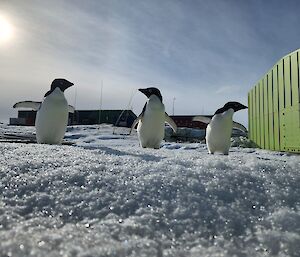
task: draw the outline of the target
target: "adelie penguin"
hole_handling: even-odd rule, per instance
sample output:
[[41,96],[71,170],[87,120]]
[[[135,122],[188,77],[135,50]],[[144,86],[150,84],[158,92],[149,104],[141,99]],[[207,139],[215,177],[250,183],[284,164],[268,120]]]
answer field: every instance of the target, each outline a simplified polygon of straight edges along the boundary
[[206,142],[209,154],[213,154],[216,152],[223,153],[224,155],[228,155],[231,142],[232,127],[241,130],[245,132],[247,131],[245,127],[239,123],[233,122],[233,113],[248,107],[238,102],[228,102],[221,108],[217,110],[213,116],[198,116],[194,117],[193,121],[199,121],[208,124],[206,130]]
[[162,96],[158,88],[151,87],[150,88],[140,89],[138,90],[147,96],[148,100],[145,105],[141,113],[137,118],[132,125],[131,130],[138,124],[137,128],[137,132],[140,144],[144,148],[153,148],[158,149],[164,137],[165,131],[165,122],[170,125],[174,132],[178,129],[175,123],[168,115],[165,111],[165,107],[162,101]]
[[70,87],[74,85],[67,80],[58,78],[60,79],[56,79],[52,82],[50,90],[45,94],[43,102],[26,101],[18,102],[12,107],[17,108],[29,108],[37,111],[36,120],[35,122],[37,143],[52,144],[61,144],[65,134],[68,121],[68,112],[74,113],[74,108],[69,105],[64,95],[64,91]]

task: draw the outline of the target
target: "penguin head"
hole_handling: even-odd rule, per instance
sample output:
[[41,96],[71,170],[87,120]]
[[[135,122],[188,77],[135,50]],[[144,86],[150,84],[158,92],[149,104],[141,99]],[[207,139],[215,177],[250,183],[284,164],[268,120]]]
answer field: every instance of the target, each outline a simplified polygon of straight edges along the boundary
[[161,101],[162,103],[162,96],[159,89],[158,89],[154,87],[148,87],[150,88],[141,89],[137,89],[149,98],[153,95],[157,96]]
[[243,109],[247,109],[248,107],[238,102],[227,102],[224,106],[216,111],[215,114],[219,114],[224,112],[230,109],[233,109],[235,113],[236,112]]
[[58,88],[63,92],[68,88],[74,85],[73,83],[65,79],[57,78],[59,79],[54,79],[51,85],[51,89],[46,93],[44,97],[48,96],[50,94],[57,88]]

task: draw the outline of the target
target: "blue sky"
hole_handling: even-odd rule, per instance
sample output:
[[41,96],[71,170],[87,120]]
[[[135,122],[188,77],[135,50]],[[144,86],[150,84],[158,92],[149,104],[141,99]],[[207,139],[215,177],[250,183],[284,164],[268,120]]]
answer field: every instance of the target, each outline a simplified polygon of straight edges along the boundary
[[[130,107],[138,114],[142,108],[146,98],[135,89],[151,86],[155,86],[161,89],[167,112],[172,114],[172,103],[175,96],[175,114],[210,114],[229,100],[234,100],[247,104],[247,93],[256,82],[283,56],[300,47],[300,34],[298,30],[300,22],[300,1],[224,0],[212,0],[208,1],[196,0],[118,0],[64,0],[0,0],[0,15],[5,16],[14,28],[13,39],[0,46],[0,85],[1,89],[0,120],[6,121],[18,113],[11,108],[14,103],[21,100],[41,100],[54,78],[63,77],[73,82],[76,86],[65,92],[70,103],[81,109],[97,109],[100,105],[101,84],[103,83],[102,109],[122,109]],[[247,111],[242,111],[235,115],[235,119],[247,125]],[[130,97],[134,94],[133,100],[130,105]]]

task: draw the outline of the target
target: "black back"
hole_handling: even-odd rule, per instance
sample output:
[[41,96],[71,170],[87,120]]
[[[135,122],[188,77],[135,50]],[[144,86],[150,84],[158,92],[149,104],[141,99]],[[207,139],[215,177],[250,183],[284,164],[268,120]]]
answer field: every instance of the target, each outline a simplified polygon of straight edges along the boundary
[[147,104],[146,102],[141,113],[139,116],[143,117],[146,109]]

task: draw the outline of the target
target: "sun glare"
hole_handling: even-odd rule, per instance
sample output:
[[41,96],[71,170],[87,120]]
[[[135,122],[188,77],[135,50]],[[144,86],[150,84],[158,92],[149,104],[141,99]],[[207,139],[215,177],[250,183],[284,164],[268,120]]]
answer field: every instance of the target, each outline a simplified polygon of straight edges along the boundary
[[13,28],[12,26],[7,19],[1,16],[0,17],[0,44],[8,41],[12,38],[13,32]]

